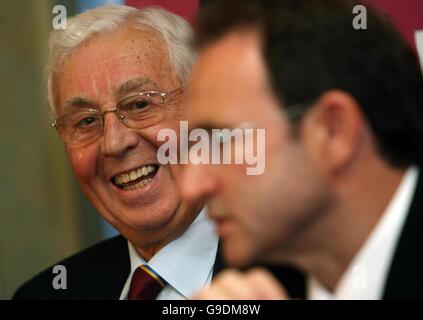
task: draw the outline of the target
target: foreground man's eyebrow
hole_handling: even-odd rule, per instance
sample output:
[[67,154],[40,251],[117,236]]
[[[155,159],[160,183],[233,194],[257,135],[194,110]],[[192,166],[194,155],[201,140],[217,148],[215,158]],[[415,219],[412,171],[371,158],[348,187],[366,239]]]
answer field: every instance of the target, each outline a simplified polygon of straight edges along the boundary
[[206,122],[195,124],[194,126],[190,126],[189,124],[189,131],[191,131],[195,129],[203,129],[209,132],[212,132],[213,129],[217,129],[221,130],[223,129],[227,129],[231,128],[229,125],[225,126],[225,124],[220,124],[212,122],[208,121],[210,122]]
[[147,88],[145,87],[156,87],[156,84],[151,80],[147,78],[137,78],[126,81],[122,84],[117,91],[117,96],[122,96],[129,93],[133,93],[135,91],[140,91],[142,90]]

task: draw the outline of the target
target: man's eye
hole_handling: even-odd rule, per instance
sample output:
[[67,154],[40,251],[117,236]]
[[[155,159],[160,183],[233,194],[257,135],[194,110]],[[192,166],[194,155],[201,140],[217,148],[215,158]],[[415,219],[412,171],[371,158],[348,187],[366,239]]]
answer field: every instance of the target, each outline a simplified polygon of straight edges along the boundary
[[82,128],[87,127],[93,124],[97,120],[96,117],[94,117],[90,116],[92,117],[88,117],[82,118],[79,122],[78,120],[77,127],[78,127]]
[[148,100],[139,100],[137,101],[136,101],[131,104],[129,109],[132,111],[135,111],[145,109],[148,107],[149,107],[150,103]]

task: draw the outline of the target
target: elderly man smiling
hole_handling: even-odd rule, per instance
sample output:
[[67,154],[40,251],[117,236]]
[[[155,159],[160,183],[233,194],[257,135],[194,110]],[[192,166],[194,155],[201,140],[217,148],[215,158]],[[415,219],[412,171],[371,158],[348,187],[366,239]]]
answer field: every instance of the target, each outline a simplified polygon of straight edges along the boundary
[[49,99],[55,119],[53,124],[65,144],[72,168],[82,190],[103,217],[123,235],[103,242],[59,263],[67,268],[66,290],[55,290],[52,284],[55,275],[50,268],[23,285],[14,296],[18,299],[158,299],[186,298],[209,282],[215,266],[218,240],[213,225],[202,210],[202,204],[183,202],[178,195],[176,181],[180,173],[178,166],[160,166],[155,153],[160,146],[157,140],[157,132],[163,128],[179,128],[178,116],[183,103],[183,87],[194,58],[191,42],[191,28],[183,19],[162,9],[152,8],[141,10],[124,6],[105,6],[88,11],[68,20],[68,29],[52,31],[50,42],[50,62],[47,69]]

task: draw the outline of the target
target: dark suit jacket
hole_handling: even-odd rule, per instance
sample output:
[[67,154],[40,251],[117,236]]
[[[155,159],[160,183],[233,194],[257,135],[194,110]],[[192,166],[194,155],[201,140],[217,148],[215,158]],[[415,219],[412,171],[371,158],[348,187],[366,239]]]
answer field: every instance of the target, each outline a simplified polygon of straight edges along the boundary
[[[19,288],[14,295],[12,299],[25,300],[48,300],[105,299],[110,300],[115,299],[119,299],[122,289],[130,272],[130,258],[126,239],[121,236],[118,236],[101,242],[56,264],[65,266],[67,271],[67,290],[54,289],[52,284],[53,278],[58,274],[53,274],[53,266],[47,269],[28,281]],[[288,291],[296,296],[303,291],[303,278],[301,274],[290,268],[274,268],[274,273],[283,283],[288,284],[289,290],[292,286],[293,291]],[[219,246],[214,267],[214,275],[218,274],[221,270],[225,268],[225,264]]]
[[420,167],[420,174],[408,215],[398,242],[390,268],[384,290],[383,299],[423,299],[423,180],[422,171]]

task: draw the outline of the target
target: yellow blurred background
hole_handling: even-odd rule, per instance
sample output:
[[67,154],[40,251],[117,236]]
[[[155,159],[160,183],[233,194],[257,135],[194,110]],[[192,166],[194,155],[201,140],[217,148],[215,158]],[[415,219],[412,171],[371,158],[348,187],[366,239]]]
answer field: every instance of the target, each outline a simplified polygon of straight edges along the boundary
[[[53,0],[0,0],[0,103],[1,107],[0,126],[0,165],[1,169],[0,198],[0,299],[9,299],[18,285],[50,265],[106,236],[103,223],[85,198],[80,192],[70,169],[63,145],[50,125],[43,81],[43,66],[46,60],[48,34],[51,29]],[[74,5],[72,1],[59,1],[68,8],[68,15],[73,15]]]

